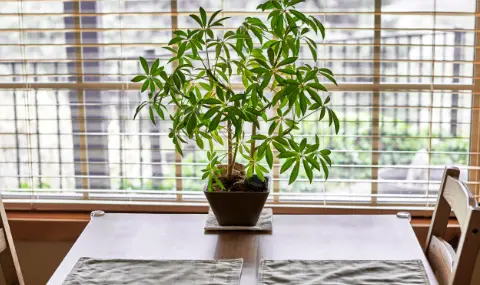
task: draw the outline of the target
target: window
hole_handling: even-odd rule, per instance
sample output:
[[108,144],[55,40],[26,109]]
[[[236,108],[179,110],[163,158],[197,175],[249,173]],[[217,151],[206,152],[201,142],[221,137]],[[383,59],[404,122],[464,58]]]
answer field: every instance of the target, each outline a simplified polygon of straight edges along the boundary
[[[188,16],[202,6],[208,11],[222,9],[229,18],[226,30],[237,27],[245,15],[266,16],[254,8],[263,1],[203,0],[49,0],[5,0],[0,11],[0,190],[9,207],[41,208],[44,204],[58,208],[93,208],[99,204],[138,205],[204,205],[200,170],[206,161],[206,155],[193,144],[187,146],[182,157],[177,154],[167,135],[170,121],[163,121],[155,128],[145,115],[134,121],[132,117],[140,98],[138,86],[128,81],[142,69],[137,60],[140,55],[150,60],[160,57],[165,65],[170,55],[164,48],[174,29],[193,27],[195,23]],[[435,201],[444,164],[454,164],[461,168],[462,176],[478,197],[480,178],[480,91],[476,31],[476,1],[417,0],[312,0],[297,7],[318,17],[328,29],[325,41],[318,38],[319,60],[314,63],[305,49],[304,61],[330,68],[335,72],[339,87],[329,86],[333,103],[342,121],[340,134],[335,136],[326,125],[313,119],[302,125],[305,137],[322,134],[322,144],[333,149],[333,166],[328,182],[319,174],[311,186],[305,177],[288,186],[288,174],[280,175],[278,160],[271,174],[274,181],[269,203],[289,207],[334,207],[390,209],[403,208],[429,210]]]

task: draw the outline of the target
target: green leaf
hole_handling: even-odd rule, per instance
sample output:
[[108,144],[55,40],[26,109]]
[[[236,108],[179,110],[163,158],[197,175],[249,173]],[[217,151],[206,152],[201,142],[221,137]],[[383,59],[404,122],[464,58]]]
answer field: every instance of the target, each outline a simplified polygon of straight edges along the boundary
[[225,97],[224,96],[223,91],[218,85],[216,88],[216,92],[218,97],[222,102],[225,101]]
[[268,72],[269,73],[265,73],[264,78],[262,81],[261,86],[260,85],[261,89],[262,89],[266,88],[270,82],[272,75],[272,73]]
[[176,37],[172,39],[171,39],[168,44],[169,45],[173,45],[183,40],[181,37]]
[[221,136],[219,136],[217,131],[212,131],[211,135],[213,136],[213,137],[219,144],[224,145],[223,138],[222,140]]
[[197,119],[195,113],[192,113],[188,120],[186,128],[189,135],[193,134],[193,132],[197,124]]
[[279,84],[283,84],[285,81],[285,79],[284,79],[280,76],[278,74],[274,74],[275,79]]
[[328,91],[322,84],[318,83],[309,83],[306,85],[315,89],[324,91]]
[[272,143],[276,149],[280,152],[285,152],[287,151],[283,145],[275,141],[272,142]]
[[329,125],[330,127],[333,123],[333,117],[331,113],[332,113],[331,109],[327,108],[327,111],[329,115]]
[[254,73],[261,74],[268,72],[269,70],[265,68],[257,67],[258,68],[254,68],[250,70],[250,71]]
[[230,106],[225,109],[226,112],[227,110],[230,119],[231,118],[233,120],[236,118],[232,116],[231,115],[231,114],[235,115],[245,120],[247,120],[247,118],[243,112],[243,111],[238,108],[234,106]]
[[159,66],[159,59],[157,58],[152,65],[150,70],[150,74],[152,74],[156,71]]
[[329,156],[324,154],[325,153],[320,152],[320,154],[321,158],[322,158],[326,161],[329,166],[333,165],[332,164],[332,162]]
[[219,11],[214,12],[210,18],[208,22],[208,26],[210,26],[214,19],[222,10],[217,10]]
[[304,93],[305,92],[301,92],[299,96],[300,98],[300,108],[302,112],[302,115],[306,115],[305,114],[307,110],[307,99]]
[[267,173],[269,172],[268,169],[267,169],[260,164],[257,163],[256,166],[256,168],[260,169],[263,173]]
[[140,75],[135,77],[130,81],[135,82],[140,82],[148,78],[146,77],[148,76],[144,76]]
[[257,134],[253,135],[250,137],[254,140],[264,140],[268,138],[267,136],[260,134]]
[[296,61],[298,57],[290,57],[280,62],[277,66],[278,67],[285,65],[291,64],[292,63]]
[[[212,179],[209,179],[208,182],[208,186],[207,188],[208,192],[213,192],[213,190]],[[208,174],[207,172],[206,174]]]
[[303,151],[305,148],[307,143],[307,139],[305,138],[303,138],[301,142],[299,147],[300,151]]
[[279,158],[287,158],[292,157],[298,155],[294,152],[288,151],[284,152],[283,152],[278,155]]
[[307,72],[304,79],[303,78],[303,82],[307,82],[311,80],[316,78],[317,74],[317,70],[311,70]]
[[334,111],[332,109],[331,114],[332,118],[333,116],[334,127],[335,125],[335,130],[336,134],[338,134],[340,129],[340,125],[339,120]]
[[[218,126],[220,122],[222,115],[222,113],[218,113],[210,123],[209,126],[209,132],[211,132],[217,129]],[[214,137],[215,139],[215,136]]]
[[154,105],[154,108],[158,115],[163,121],[165,118],[163,111],[159,105]]
[[147,103],[145,100],[144,102],[143,102],[139,105],[137,106],[136,111],[133,118],[135,121],[136,117],[140,111]]
[[220,74],[220,75],[225,81],[226,82],[230,82],[229,78],[227,77],[225,73],[218,69],[217,70],[218,74]]
[[307,161],[311,164],[312,164],[312,166],[318,170],[320,170],[320,165],[318,161],[311,156],[307,156],[305,157]]
[[289,12],[290,12],[298,18],[304,22],[307,22],[308,20],[306,16],[302,13],[293,9],[290,9]]
[[296,74],[294,70],[290,69],[279,69],[279,71],[284,73],[294,75]]
[[324,149],[320,151],[322,154],[326,155],[330,155],[331,154],[331,150],[327,149]]
[[238,101],[244,98],[245,97],[244,94],[237,94],[235,95],[230,98],[230,102],[233,102]]
[[310,89],[306,89],[309,94],[310,94],[311,98],[321,106],[322,104],[323,106],[323,103],[321,97],[314,91]]
[[338,85],[335,79],[330,74],[321,72],[321,74],[325,77],[330,81],[336,85],[338,86]]
[[181,58],[184,53],[186,49],[187,43],[185,42],[183,42],[179,47],[177,54],[177,58]]
[[214,98],[209,98],[203,101],[206,104],[212,105],[217,104],[221,104],[223,103],[219,100]]
[[255,58],[254,60],[267,69],[271,69],[270,68],[267,63],[263,60],[258,58]]
[[212,117],[213,115],[219,111],[221,107],[219,106],[215,106],[217,107],[214,107],[208,110],[203,117],[204,119],[208,119]]
[[221,189],[226,190],[225,186],[224,186],[220,180],[215,176],[213,176],[214,179],[217,185],[220,186]]
[[199,82],[199,85],[204,89],[207,91],[211,91],[212,90],[212,86],[203,82]]
[[320,158],[321,165],[322,163],[322,168],[324,172],[325,176],[325,180],[327,180],[329,175],[329,170],[327,166],[323,160],[321,159]]
[[268,48],[273,46],[279,42],[276,40],[270,40],[268,41],[264,44],[263,43],[262,49],[268,49]]
[[141,90],[141,92],[144,92],[149,87],[150,81],[151,80],[146,80],[143,84]]
[[221,53],[222,47],[222,45],[221,44],[217,44],[216,49],[216,58],[219,58]]
[[329,103],[330,101],[330,96],[327,96],[327,97],[324,102],[325,105]]
[[269,131],[268,132],[270,137],[272,135],[278,125],[278,122],[274,121],[273,121],[269,128]]
[[294,158],[290,158],[286,160],[283,164],[280,170],[280,173],[283,173],[290,168],[295,161],[296,159]]
[[176,50],[171,47],[167,46],[168,47],[163,47],[163,49],[169,50],[171,52],[175,54],[176,52]]
[[139,57],[142,67],[146,74],[149,75],[149,67],[147,61],[146,62],[145,58],[141,57]]
[[270,64],[273,66],[274,64],[274,52],[272,48],[270,46],[267,51],[268,56]]
[[203,149],[204,148],[204,144],[202,139],[201,138],[198,134],[197,132],[195,135],[195,140],[200,149]]
[[325,37],[325,27],[323,25],[318,19],[314,18],[315,23],[316,23],[318,28],[320,31],[322,35],[323,40]]
[[255,27],[251,27],[251,30],[255,35],[258,39],[261,45],[262,43],[263,45],[263,34],[260,29],[259,29]]
[[325,68],[319,68],[321,69],[317,69],[322,73],[325,73],[330,75],[333,76],[334,76],[333,72],[329,69]]
[[202,180],[204,180],[208,177],[209,173],[210,172],[205,172],[202,176]]
[[289,185],[291,184],[297,179],[299,171],[300,166],[300,162],[301,161],[297,160],[295,165],[290,176],[289,181]]
[[266,160],[270,168],[272,168],[273,164],[273,153],[271,149],[270,145],[267,145],[266,150]]
[[201,17],[202,22],[204,25],[205,27],[207,23],[207,17],[206,12],[203,7],[200,7],[199,10]]
[[298,152],[300,150],[298,144],[292,139],[288,139],[288,141],[290,145],[294,150]]
[[192,15],[188,15],[195,20],[201,27],[205,27],[204,26],[202,22],[198,16],[194,14],[190,14]]
[[212,39],[214,38],[214,35],[212,30],[211,29],[207,29],[206,32],[208,36]]
[[305,28],[302,29],[301,34],[302,35],[304,35],[310,31],[310,29],[305,27]]
[[158,88],[161,89],[163,88],[163,85],[161,81],[157,78],[152,78],[153,81]]
[[272,1],[268,1],[277,9],[282,9],[282,7],[279,2],[278,2],[274,0]]
[[319,122],[320,121],[325,117],[326,112],[326,108],[322,106],[321,111],[319,118]]
[[313,45],[307,42],[308,45],[311,52],[313,58],[316,63],[317,60],[317,52],[316,48],[317,49],[316,45]]
[[249,164],[248,168],[247,166],[246,176],[247,178],[251,178],[253,176],[254,166],[251,164]]
[[151,106],[149,109],[149,113],[150,119],[155,126],[156,124],[155,118],[154,116],[153,109]]
[[305,2],[305,0],[293,0],[289,2],[288,5],[289,6],[293,6],[299,3]]
[[220,23],[223,21],[226,21],[224,20],[231,18],[229,17],[226,17],[222,18],[218,20],[211,25],[212,27],[217,26],[222,26],[224,25]]
[[175,143],[175,148],[178,153],[183,157],[183,152],[181,148],[181,145],[177,143],[176,145]]
[[313,172],[307,160],[303,160],[303,163],[304,169],[306,173],[310,183],[312,183],[313,177]]
[[263,169],[262,169],[260,164],[256,164],[255,171],[255,172],[260,180],[263,181],[265,180],[263,172]]
[[[298,29],[298,25],[296,24],[296,20],[288,13],[286,14],[287,22],[290,28],[293,32],[295,34],[297,34]],[[290,48],[291,48],[290,43],[288,43]]]
[[148,81],[150,82],[149,87],[150,85],[150,92],[153,94],[155,91],[155,84],[153,80],[151,79]]

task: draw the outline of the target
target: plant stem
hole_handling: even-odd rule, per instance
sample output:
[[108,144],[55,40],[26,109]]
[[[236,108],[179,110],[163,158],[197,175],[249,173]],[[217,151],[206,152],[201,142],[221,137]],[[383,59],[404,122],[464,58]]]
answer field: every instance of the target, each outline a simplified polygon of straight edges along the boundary
[[207,38],[207,34],[205,30],[204,35],[205,44],[206,54],[208,66],[208,70],[209,69],[211,68],[208,49]]
[[[253,158],[255,151],[255,140],[252,140],[250,147],[250,156],[253,160]],[[251,135],[253,136],[256,135],[256,127],[254,123],[252,123]]]
[[233,177],[233,169],[234,163],[233,158],[233,154],[232,143],[233,145],[232,138],[232,124],[230,120],[227,120],[227,124],[228,142],[227,141],[228,149],[228,155],[227,174],[227,179],[228,181],[232,181]]

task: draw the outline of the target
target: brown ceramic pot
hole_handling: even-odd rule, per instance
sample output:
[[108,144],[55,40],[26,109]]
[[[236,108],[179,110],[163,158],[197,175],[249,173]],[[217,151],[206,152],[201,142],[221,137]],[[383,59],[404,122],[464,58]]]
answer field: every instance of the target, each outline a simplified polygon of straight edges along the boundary
[[241,192],[210,192],[206,191],[206,186],[204,189],[204,193],[220,226],[252,226],[256,225],[262,210],[268,197],[271,183],[268,178],[266,191],[262,192],[247,192],[249,191]]

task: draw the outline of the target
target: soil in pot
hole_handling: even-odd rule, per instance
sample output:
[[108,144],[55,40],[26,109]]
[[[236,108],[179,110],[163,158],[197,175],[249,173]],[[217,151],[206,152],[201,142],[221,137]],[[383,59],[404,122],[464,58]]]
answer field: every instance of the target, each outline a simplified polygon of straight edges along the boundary
[[[223,164],[217,166],[221,172],[219,179],[225,187],[227,192],[266,192],[268,187],[267,180],[262,181],[257,177],[255,176],[251,178],[251,181],[246,181],[245,166],[239,163],[235,163],[233,170],[232,180],[227,179],[227,165]],[[217,192],[224,191],[219,185],[214,182],[212,186],[213,188],[213,192]]]

